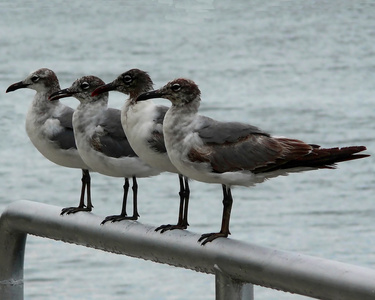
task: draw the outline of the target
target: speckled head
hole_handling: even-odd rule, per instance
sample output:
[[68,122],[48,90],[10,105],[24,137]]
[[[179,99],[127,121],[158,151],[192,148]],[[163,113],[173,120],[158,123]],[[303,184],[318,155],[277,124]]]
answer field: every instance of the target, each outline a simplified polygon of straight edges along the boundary
[[94,90],[91,96],[95,96],[104,92],[113,91],[117,91],[129,95],[131,99],[135,98],[142,93],[149,91],[153,88],[153,83],[150,77],[147,72],[137,69],[132,69],[117,77],[115,80]]
[[52,93],[60,89],[59,82],[56,75],[52,70],[45,68],[41,68],[30,74],[23,80],[19,82],[15,83],[11,85],[7,88],[6,93],[11,92],[21,88],[29,88],[34,90],[40,92]]
[[200,102],[200,91],[197,85],[191,80],[182,78],[177,79],[173,80],[168,83],[160,89],[145,93],[141,94],[135,101],[141,101],[153,98],[163,98],[167,99],[171,101],[173,105],[178,106],[184,106],[193,103]]
[[108,93],[104,93],[94,97],[91,97],[91,93],[98,87],[103,85],[105,83],[101,79],[95,76],[85,76],[80,78],[73,82],[72,86],[66,89],[64,89],[52,94],[49,98],[50,101],[56,100],[61,98],[73,96],[83,103],[99,101],[107,101],[108,97]]

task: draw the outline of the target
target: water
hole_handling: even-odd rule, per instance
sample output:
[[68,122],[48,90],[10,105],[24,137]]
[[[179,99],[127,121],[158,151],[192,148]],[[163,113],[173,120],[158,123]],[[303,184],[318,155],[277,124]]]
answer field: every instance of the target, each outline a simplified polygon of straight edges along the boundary
[[[62,88],[68,87],[77,78],[91,73],[108,82],[124,71],[135,67],[149,71],[157,87],[176,77],[188,77],[197,82],[202,90],[202,113],[221,120],[238,120],[251,123],[276,135],[284,135],[327,146],[367,145],[369,154],[374,155],[375,33],[374,4],[349,1],[212,1],[58,1],[4,1],[0,3],[1,12],[0,27],[0,84],[1,118],[0,175],[1,182],[0,211],[13,201],[25,199],[61,206],[77,205],[80,186],[80,171],[58,167],[46,160],[33,148],[24,130],[24,118],[34,92],[26,89],[5,95],[5,89],[40,67],[52,68],[59,77]],[[257,244],[375,268],[375,232],[373,228],[375,209],[373,198],[375,166],[373,157],[341,164],[338,169],[310,172],[274,179],[250,189],[238,188],[233,190],[234,202],[231,227],[232,238]],[[191,299],[213,299],[215,277],[35,237],[29,236],[25,256],[25,299],[32,299]],[[165,174],[154,178],[139,180],[141,222],[155,226],[176,221],[178,208],[176,176]],[[191,186],[190,230],[200,233],[218,230],[221,216],[221,187],[194,182]],[[122,193],[122,180],[92,174],[94,213],[103,216],[119,212]],[[256,299],[306,299],[304,297],[256,287],[255,292]],[[110,95],[110,106],[121,108],[124,96],[114,93]],[[77,106],[75,99],[66,99],[68,105]]]

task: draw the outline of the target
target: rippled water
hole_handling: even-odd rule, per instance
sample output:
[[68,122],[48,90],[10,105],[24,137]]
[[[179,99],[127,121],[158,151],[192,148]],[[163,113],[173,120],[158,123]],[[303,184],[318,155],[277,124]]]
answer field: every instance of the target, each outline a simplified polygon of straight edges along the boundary
[[[5,95],[7,86],[22,79],[29,73],[41,67],[48,67],[56,72],[64,89],[77,78],[89,74],[97,75],[107,82],[126,70],[135,67],[149,71],[157,87],[176,77],[189,77],[198,83],[202,91],[201,113],[223,120],[238,120],[254,124],[273,134],[289,136],[325,146],[367,145],[369,154],[374,155],[375,69],[375,6],[355,1],[218,1],[54,1],[1,1],[0,36],[1,137],[0,156],[0,212],[12,201],[26,199],[61,206],[75,205],[79,199],[80,171],[58,167],[45,159],[33,148],[24,129],[24,118],[34,92],[26,89]],[[308,254],[374,268],[375,262],[374,200],[375,176],[374,156],[366,159],[340,164],[339,169],[308,172],[274,179],[250,189],[238,188],[233,191],[234,201],[231,226],[232,238],[276,248]],[[29,236],[25,256],[25,299],[214,299],[214,277],[206,275],[62,243]],[[164,174],[154,178],[139,180],[141,222],[156,225],[175,221],[177,217],[177,183],[174,175]],[[221,209],[221,187],[194,182],[191,187],[190,230],[199,233],[216,230],[220,227]],[[94,213],[103,216],[119,212],[122,194],[122,180],[92,174]],[[256,299],[305,299],[301,297],[258,287],[254,290]],[[114,92],[110,97],[110,106],[120,108],[125,98]],[[72,98],[67,101],[72,106],[78,105]]]

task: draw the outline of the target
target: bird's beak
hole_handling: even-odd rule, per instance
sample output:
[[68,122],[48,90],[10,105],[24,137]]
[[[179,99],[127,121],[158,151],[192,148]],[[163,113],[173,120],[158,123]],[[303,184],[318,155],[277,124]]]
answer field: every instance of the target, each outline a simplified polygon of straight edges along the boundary
[[49,101],[54,101],[62,98],[69,97],[73,96],[74,93],[69,91],[68,89],[65,89],[58,91],[51,94],[48,98]]
[[141,94],[136,98],[135,102],[149,100],[147,99],[158,98],[163,98],[164,94],[165,93],[160,92],[160,90],[155,90],[153,91],[152,91]]
[[103,85],[97,88],[92,92],[91,96],[94,97],[105,92],[109,92],[110,91],[116,90],[117,86],[112,82],[105,85]]
[[22,81],[15,83],[11,85],[7,88],[6,93],[14,91],[21,88],[25,88],[29,86],[31,84],[27,84]]

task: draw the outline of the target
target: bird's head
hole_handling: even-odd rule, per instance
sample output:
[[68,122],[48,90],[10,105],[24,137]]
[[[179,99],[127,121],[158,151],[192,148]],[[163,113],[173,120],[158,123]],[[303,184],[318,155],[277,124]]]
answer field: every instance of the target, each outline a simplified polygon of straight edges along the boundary
[[72,96],[79,100],[82,103],[86,103],[98,101],[102,99],[108,99],[108,94],[107,92],[97,96],[91,98],[91,93],[100,86],[104,85],[104,82],[99,78],[95,76],[84,76],[74,81],[71,87],[58,91],[50,95],[49,100],[52,101],[67,97],[71,97]]
[[182,78],[179,78],[171,81],[161,88],[153,91],[147,92],[142,94],[137,97],[136,101],[142,101],[147,100],[153,98],[164,98],[170,100],[174,106],[184,106],[200,102],[200,91],[197,85],[191,80]]
[[32,89],[38,92],[44,92],[51,93],[60,89],[59,82],[56,75],[52,70],[45,68],[41,68],[30,74],[23,80],[19,82],[14,83],[7,88],[6,93],[14,91],[23,88],[27,88]]
[[141,70],[137,69],[132,69],[117,77],[114,81],[105,85],[99,87],[93,91],[92,96],[96,96],[99,94],[110,91],[117,91],[129,95],[131,99],[135,98],[142,93],[151,90],[153,87],[153,83],[149,75],[145,72]]

